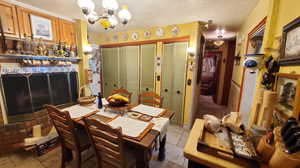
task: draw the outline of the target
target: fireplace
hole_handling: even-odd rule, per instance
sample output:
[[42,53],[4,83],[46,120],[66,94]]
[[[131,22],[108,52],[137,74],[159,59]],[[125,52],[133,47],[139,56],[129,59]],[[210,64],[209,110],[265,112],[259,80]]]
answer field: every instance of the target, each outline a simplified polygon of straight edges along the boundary
[[78,97],[78,76],[77,72],[55,72],[51,73],[33,73],[29,75],[27,74],[5,74],[1,76],[2,91],[4,99],[4,102],[7,118],[8,123],[12,123],[21,121],[32,120],[37,116],[44,115],[45,111],[43,109],[43,104],[53,104],[58,106],[62,106],[74,104]]

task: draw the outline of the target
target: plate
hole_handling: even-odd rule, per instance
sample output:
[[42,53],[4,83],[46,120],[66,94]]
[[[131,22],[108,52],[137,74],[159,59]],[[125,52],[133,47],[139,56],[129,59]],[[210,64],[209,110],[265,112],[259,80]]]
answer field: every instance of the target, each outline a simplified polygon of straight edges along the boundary
[[145,39],[146,38],[150,38],[151,36],[151,35],[150,31],[145,31],[144,34]]
[[133,41],[134,40],[138,40],[139,36],[137,32],[134,32],[131,37]]
[[128,39],[128,34],[126,33],[122,35],[122,39],[123,41],[127,41]]
[[156,35],[160,37],[164,36],[164,32],[163,28],[157,28],[156,33]]

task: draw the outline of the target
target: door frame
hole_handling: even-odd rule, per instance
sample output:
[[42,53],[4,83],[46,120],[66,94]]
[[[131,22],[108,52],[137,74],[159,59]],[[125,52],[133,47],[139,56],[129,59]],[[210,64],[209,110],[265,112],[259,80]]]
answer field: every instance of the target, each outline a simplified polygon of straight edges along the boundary
[[[267,17],[264,17],[262,21],[258,22],[260,23],[254,27],[248,34],[246,46],[246,52],[245,54],[249,53],[248,52],[250,41],[254,36],[261,28],[266,26]],[[238,103],[238,106],[237,111],[240,112],[241,98],[242,100],[243,92],[245,76],[245,73],[246,69],[243,65],[242,82],[241,80],[240,91]]]

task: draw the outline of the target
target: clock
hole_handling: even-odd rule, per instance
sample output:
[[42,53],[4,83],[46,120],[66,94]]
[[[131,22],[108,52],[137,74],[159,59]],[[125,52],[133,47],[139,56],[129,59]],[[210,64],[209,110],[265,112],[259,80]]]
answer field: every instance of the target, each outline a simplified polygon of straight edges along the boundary
[[160,37],[164,36],[164,32],[163,28],[157,28],[156,33],[157,36]]
[[139,36],[137,32],[134,32],[134,34],[133,32],[131,36],[132,40],[138,40]]

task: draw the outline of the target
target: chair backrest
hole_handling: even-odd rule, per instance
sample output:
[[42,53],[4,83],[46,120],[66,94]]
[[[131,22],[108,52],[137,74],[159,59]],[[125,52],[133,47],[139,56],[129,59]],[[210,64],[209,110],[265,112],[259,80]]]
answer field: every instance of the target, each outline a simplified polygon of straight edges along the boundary
[[123,145],[122,132],[121,128],[114,129],[108,125],[94,119],[84,118],[85,126],[89,136],[91,142],[97,156],[97,161],[99,166],[103,168],[122,168],[126,166],[126,163],[123,150]]
[[150,105],[152,106],[159,107],[161,108],[163,104],[163,97],[160,96],[153,92],[145,92],[147,93],[143,93],[139,95],[138,102],[140,104]]
[[78,138],[75,133],[74,124],[69,114],[70,113],[66,111],[62,111],[56,108],[55,106],[51,105],[45,105],[44,107],[47,109],[49,117],[51,118],[52,122],[56,129],[59,135],[60,141],[61,139],[61,144],[70,149],[77,150],[75,149],[79,149],[80,146]]
[[131,101],[132,92],[129,92],[128,90],[121,88],[119,89],[114,90],[113,89],[112,94],[119,94],[125,96],[129,99],[129,104]]

